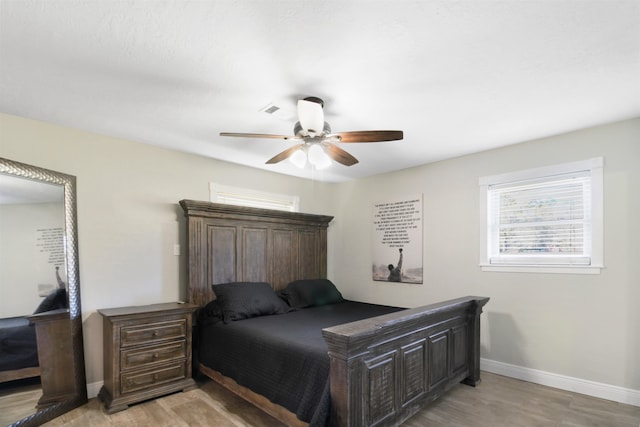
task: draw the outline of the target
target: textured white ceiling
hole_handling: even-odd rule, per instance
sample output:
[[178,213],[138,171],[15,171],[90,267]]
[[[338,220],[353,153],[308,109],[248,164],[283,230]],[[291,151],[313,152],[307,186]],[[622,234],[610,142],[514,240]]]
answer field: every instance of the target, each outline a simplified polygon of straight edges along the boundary
[[[640,1],[539,0],[535,1],[402,1],[294,1],[0,0],[0,111],[297,176],[332,181],[349,180],[592,126],[640,116]],[[341,145],[361,161],[351,168],[335,164],[320,174],[298,169],[286,162],[265,166],[264,161],[293,144],[283,141],[219,137],[220,131],[291,134],[294,124],[259,111],[270,102],[295,112],[295,100],[309,95],[325,99],[325,116],[334,131],[397,129],[405,131],[404,141]]]

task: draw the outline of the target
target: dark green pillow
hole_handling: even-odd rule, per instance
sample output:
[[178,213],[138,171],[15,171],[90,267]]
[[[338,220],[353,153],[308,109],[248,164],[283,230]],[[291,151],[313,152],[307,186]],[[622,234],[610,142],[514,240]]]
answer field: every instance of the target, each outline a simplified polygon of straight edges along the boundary
[[279,295],[293,308],[302,308],[320,306],[331,304],[339,303],[344,301],[342,295],[331,281],[327,279],[305,279],[291,282],[287,286]]

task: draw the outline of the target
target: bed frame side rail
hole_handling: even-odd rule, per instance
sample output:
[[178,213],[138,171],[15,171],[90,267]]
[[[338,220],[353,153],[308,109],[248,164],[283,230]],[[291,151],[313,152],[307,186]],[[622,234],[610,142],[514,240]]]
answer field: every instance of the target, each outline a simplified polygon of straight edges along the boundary
[[489,298],[481,297],[465,297],[324,329],[322,333],[329,347],[332,406],[331,422],[333,426],[348,427],[373,426],[397,426],[456,384],[462,382],[473,386],[480,381],[480,315]]

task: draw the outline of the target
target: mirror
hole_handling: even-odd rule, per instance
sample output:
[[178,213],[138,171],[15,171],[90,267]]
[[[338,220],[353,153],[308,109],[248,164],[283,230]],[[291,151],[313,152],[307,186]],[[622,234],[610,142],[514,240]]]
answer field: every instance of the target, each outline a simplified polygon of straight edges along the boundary
[[[19,383],[30,377],[40,377],[40,387],[35,390],[40,397],[26,413],[8,422],[12,426],[37,426],[87,402],[87,396],[83,347],[77,233],[76,200],[76,184],[74,176],[0,158],[0,259],[0,288],[3,300],[0,306],[0,334],[4,333],[0,365],[0,387],[20,393]],[[32,345],[31,338],[7,339],[16,329],[17,322],[22,326],[25,321],[31,328],[31,335],[36,335],[37,361],[33,367],[19,359],[23,347]]]

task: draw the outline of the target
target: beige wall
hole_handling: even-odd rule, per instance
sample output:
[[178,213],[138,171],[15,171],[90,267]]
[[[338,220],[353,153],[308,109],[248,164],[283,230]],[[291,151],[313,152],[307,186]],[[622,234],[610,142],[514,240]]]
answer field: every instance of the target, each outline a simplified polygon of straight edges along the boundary
[[178,201],[182,199],[209,200],[209,182],[252,188],[257,190],[300,195],[300,211],[332,215],[333,207],[328,202],[333,185],[315,182],[245,167],[63,127],[0,114],[0,156],[33,165],[77,176],[77,199],[81,294],[87,379],[88,383],[102,381],[102,338],[101,319],[95,310],[103,308],[173,301],[186,298],[186,257],[173,255],[173,244],[180,243],[185,254],[185,222]]
[[[337,193],[339,210],[334,237],[335,281],[341,285],[347,297],[378,303],[406,306],[415,306],[464,295],[478,295],[492,297],[483,314],[482,357],[500,362],[636,390],[640,390],[640,244],[640,119],[638,119],[517,145],[342,184]],[[539,274],[481,272],[479,265],[479,177],[589,158],[604,156],[605,268],[600,275]],[[370,279],[372,236],[371,214],[373,202],[417,193],[424,194],[423,254],[424,284],[416,285],[375,282]]]
[[[144,304],[181,299],[185,297],[186,265],[184,258],[172,255],[175,242],[184,245],[184,220],[176,201],[184,198],[208,200],[209,181],[261,190],[301,195],[301,211],[337,216],[329,231],[329,275],[348,298],[410,307],[470,294],[492,297],[483,315],[482,357],[488,359],[640,391],[640,312],[635,308],[640,298],[640,225],[634,221],[640,211],[640,120],[629,121],[494,150],[398,172],[340,184],[326,184],[279,175],[204,158],[7,115],[0,115],[0,156],[77,176],[78,184],[79,247],[87,373],[88,383],[102,381],[101,328],[97,308]],[[478,177],[603,155],[605,162],[605,270],[597,276],[481,272],[478,266],[479,200]],[[371,202],[417,193],[424,193],[424,283],[420,285],[391,284],[371,281]]]

